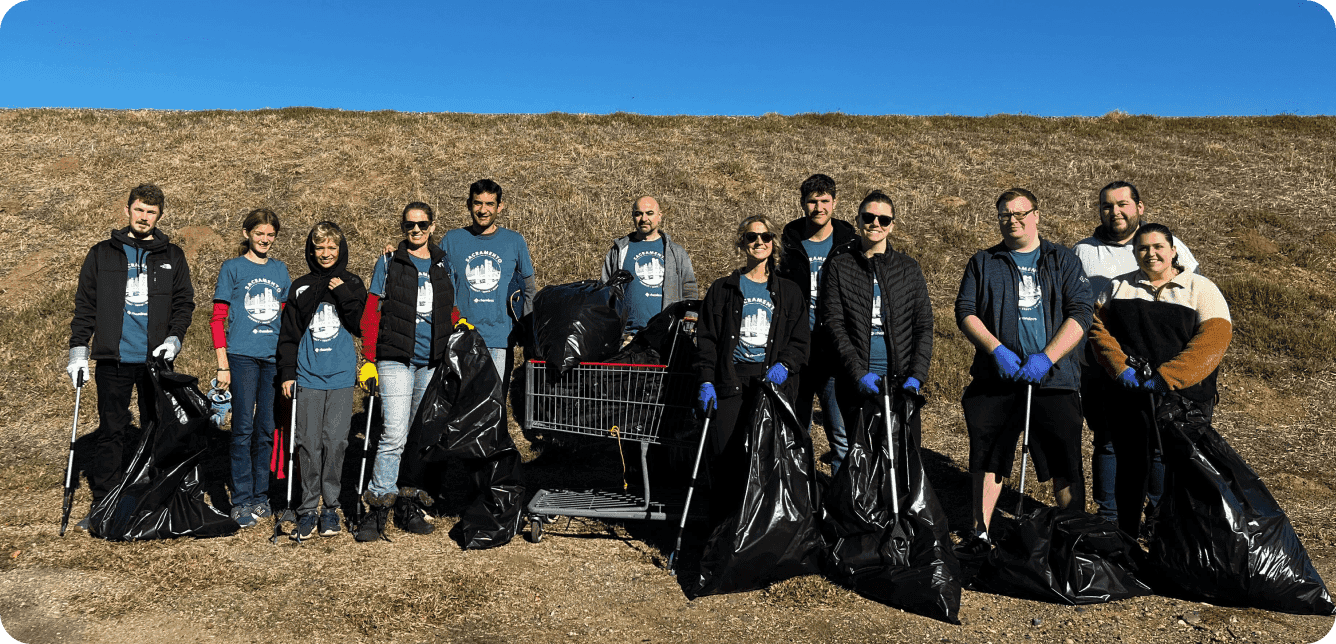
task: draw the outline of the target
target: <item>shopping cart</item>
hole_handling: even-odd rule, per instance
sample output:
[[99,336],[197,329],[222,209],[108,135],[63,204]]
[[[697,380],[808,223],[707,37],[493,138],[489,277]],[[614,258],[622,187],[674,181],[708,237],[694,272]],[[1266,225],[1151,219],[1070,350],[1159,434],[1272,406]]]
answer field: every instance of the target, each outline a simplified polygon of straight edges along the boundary
[[688,512],[689,504],[652,499],[648,457],[650,444],[671,447],[694,446],[693,434],[699,433],[693,410],[696,376],[689,371],[689,333],[680,327],[674,337],[666,364],[581,363],[559,378],[549,380],[551,367],[542,361],[531,360],[526,363],[525,422],[531,430],[569,433],[639,443],[640,489],[586,489],[539,489],[526,508],[530,542],[540,542],[544,525],[561,516],[640,520],[666,520],[670,515]]

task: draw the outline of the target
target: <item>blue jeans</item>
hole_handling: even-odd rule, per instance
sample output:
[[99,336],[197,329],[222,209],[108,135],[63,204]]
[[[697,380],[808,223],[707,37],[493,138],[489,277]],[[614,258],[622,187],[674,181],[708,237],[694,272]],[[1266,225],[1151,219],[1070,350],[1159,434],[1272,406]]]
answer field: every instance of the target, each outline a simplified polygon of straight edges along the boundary
[[373,474],[368,488],[372,494],[383,495],[397,492],[399,467],[412,421],[435,369],[427,366],[408,365],[398,361],[376,361],[379,383],[379,395],[383,418],[383,427],[374,462]]
[[836,398],[836,377],[829,377],[824,387],[820,388],[818,397],[821,403],[824,418],[823,422],[832,454],[832,475],[838,471],[849,449],[846,425]]
[[234,506],[247,506],[267,502],[272,441],[275,427],[274,412],[276,366],[274,362],[228,353],[228,361],[232,378],[230,387],[233,397],[230,454],[233,489],[231,501]]
[[508,395],[510,378],[512,369],[513,357],[513,350],[507,347],[499,348],[488,347],[488,350],[498,374],[501,384],[501,402],[504,411]]

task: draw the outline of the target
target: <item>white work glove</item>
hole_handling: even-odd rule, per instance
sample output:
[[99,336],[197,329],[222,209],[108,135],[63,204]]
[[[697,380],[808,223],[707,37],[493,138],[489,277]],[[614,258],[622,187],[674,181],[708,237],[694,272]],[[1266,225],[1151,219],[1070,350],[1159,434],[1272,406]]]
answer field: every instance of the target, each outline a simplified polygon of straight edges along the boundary
[[178,338],[174,336],[168,336],[165,341],[152,352],[152,357],[160,357],[169,362],[174,360],[182,347]]
[[85,346],[70,348],[67,368],[67,372],[76,388],[81,386],[89,380],[89,348]]

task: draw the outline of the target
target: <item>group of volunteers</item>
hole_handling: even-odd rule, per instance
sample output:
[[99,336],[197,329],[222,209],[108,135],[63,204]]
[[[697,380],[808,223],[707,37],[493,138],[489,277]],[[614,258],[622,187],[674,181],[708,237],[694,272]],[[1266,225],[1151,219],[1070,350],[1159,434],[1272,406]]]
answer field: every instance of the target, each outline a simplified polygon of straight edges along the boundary
[[[291,281],[286,264],[268,255],[281,228],[277,214],[260,208],[244,216],[238,254],[220,267],[210,325],[219,385],[233,394],[231,437],[232,517],[245,528],[272,514],[268,493],[277,396],[292,400],[302,489],[296,533],[300,538],[340,533],[340,481],[356,384],[378,389],[384,424],[364,498],[372,514],[354,533],[359,542],[378,539],[390,517],[401,530],[425,535],[434,529],[423,509],[432,502],[419,477],[399,470],[418,403],[445,356],[447,340],[462,318],[479,331],[507,392],[519,319],[529,311],[535,290],[534,266],[523,235],[497,225],[505,206],[501,185],[485,178],[470,185],[466,203],[471,225],[447,231],[434,245],[435,213],[429,204],[412,202],[401,211],[402,239],[376,259],[369,285],[349,270],[346,236],[335,222],[318,222],[305,237],[306,275]],[[1039,480],[1052,480],[1058,506],[1085,508],[1080,436],[1083,416],[1094,434],[1093,491],[1099,514],[1137,535],[1147,497],[1155,504],[1164,484],[1146,393],[1174,392],[1213,408],[1218,367],[1232,336],[1228,309],[1219,289],[1200,274],[1188,247],[1163,225],[1143,222],[1144,206],[1135,185],[1117,180],[1097,192],[1099,226],[1071,249],[1040,237],[1040,199],[1022,187],[1003,192],[995,202],[1002,242],[974,254],[965,267],[955,304],[956,323],[976,349],[962,403],[969,437],[974,512],[960,552],[977,556],[992,547],[987,531],[1029,407],[1031,451]],[[800,216],[781,229],[764,214],[742,218],[734,241],[744,264],[705,291],[697,323],[698,404],[711,415],[712,508],[730,508],[746,487],[747,406],[765,381],[792,399],[803,431],[810,431],[814,397],[819,399],[836,472],[849,450],[846,426],[866,399],[889,385],[918,393],[928,381],[933,344],[933,314],[926,281],[917,261],[891,247],[897,214],[893,198],[876,189],[861,199],[853,224],[835,217],[839,194],[834,179],[816,173],[799,186]],[[157,227],[166,203],[161,189],[145,183],[129,192],[126,226],[90,249],[79,275],[67,369],[76,387],[86,382],[93,359],[100,425],[88,478],[94,505],[109,493],[128,456],[131,388],[138,388],[141,418],[150,399],[149,360],[176,358],[195,305],[185,254]],[[633,232],[614,241],[602,265],[602,278],[627,270],[628,335],[672,303],[698,298],[690,255],[662,229],[664,213],[656,198],[644,195],[632,203]],[[906,421],[915,447],[922,442],[918,412]],[[354,337],[361,337],[361,368]]]

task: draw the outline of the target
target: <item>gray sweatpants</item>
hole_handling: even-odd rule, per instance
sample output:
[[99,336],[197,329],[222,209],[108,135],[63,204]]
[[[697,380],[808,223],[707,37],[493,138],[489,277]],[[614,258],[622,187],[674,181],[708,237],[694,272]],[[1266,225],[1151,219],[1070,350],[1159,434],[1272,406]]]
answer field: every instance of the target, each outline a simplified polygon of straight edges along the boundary
[[299,388],[296,398],[297,412],[296,448],[301,467],[303,495],[297,514],[302,515],[317,513],[323,495],[325,509],[339,508],[340,482],[352,413],[354,389],[350,387],[336,390],[322,390]]

